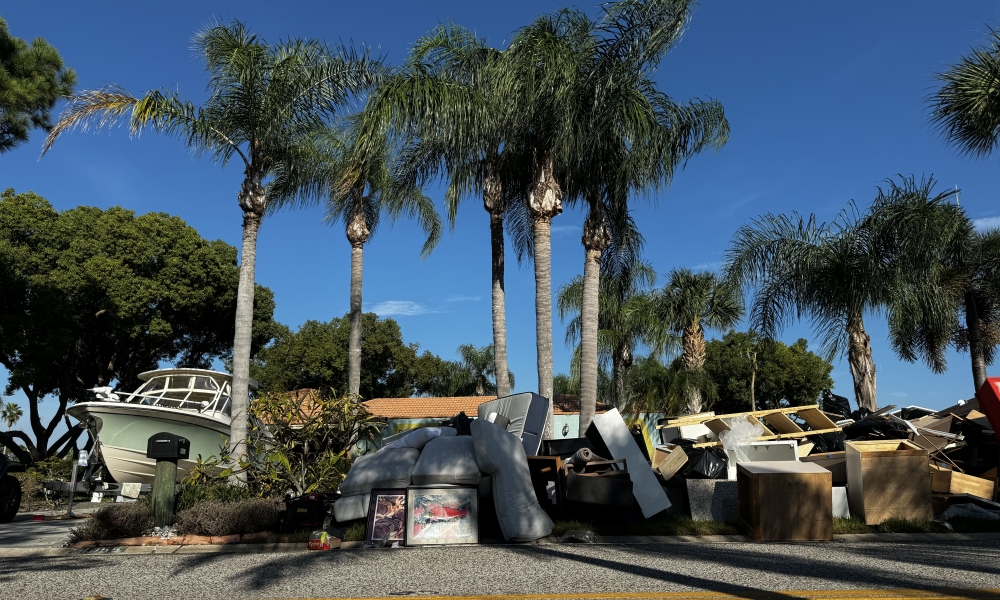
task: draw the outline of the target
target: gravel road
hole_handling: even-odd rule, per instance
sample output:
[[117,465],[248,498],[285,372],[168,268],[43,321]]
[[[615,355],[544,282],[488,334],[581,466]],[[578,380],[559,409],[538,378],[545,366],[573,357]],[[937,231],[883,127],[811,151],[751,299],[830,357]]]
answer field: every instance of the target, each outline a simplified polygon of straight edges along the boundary
[[78,555],[56,558],[0,558],[0,597],[15,599],[80,599],[96,593],[116,600],[155,598],[234,598],[444,595],[563,594],[607,592],[727,592],[739,597],[758,597],[760,591],[772,590],[981,588],[1000,589],[1000,541],[953,542],[935,543],[859,543],[839,542],[816,544],[679,543],[623,546],[537,545],[274,553],[270,554]]

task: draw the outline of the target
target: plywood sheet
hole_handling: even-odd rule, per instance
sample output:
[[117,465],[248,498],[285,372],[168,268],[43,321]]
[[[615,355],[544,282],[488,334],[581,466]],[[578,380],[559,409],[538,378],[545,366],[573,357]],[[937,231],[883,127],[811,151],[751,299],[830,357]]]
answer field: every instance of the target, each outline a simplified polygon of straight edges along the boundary
[[763,416],[764,420],[768,423],[775,432],[779,434],[788,434],[801,432],[804,430],[782,413],[771,413]]
[[836,423],[826,416],[827,415],[818,409],[805,409],[796,413],[811,429],[816,430],[836,428]]
[[931,464],[930,467],[932,491],[938,493],[961,494],[970,494],[988,500],[992,500],[995,482],[990,480],[957,472]]

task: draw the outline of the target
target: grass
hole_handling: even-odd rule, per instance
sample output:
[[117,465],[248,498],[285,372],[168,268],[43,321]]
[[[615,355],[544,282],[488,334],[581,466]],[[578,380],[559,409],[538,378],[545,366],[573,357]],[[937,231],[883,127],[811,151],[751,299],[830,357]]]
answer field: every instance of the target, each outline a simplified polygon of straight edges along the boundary
[[[890,518],[877,525],[867,525],[858,517],[853,515],[849,518],[834,518],[833,534],[891,533],[944,533],[949,531],[939,523],[898,518]],[[959,520],[952,519],[952,525],[956,532],[1000,531],[1000,521],[985,521],[977,519],[963,519],[969,523],[955,523]],[[992,529],[983,527],[994,527]]]
[[592,523],[587,523],[576,521],[555,521],[553,535],[560,536],[570,530],[578,529],[594,531],[600,535],[609,536],[665,536],[688,535],[694,536],[713,535],[730,535],[738,533],[737,528],[732,524],[714,521],[695,521],[686,516],[661,513],[653,518],[634,523],[615,521],[596,521]]
[[349,526],[344,535],[343,541],[364,541],[366,526],[364,521],[358,521]]

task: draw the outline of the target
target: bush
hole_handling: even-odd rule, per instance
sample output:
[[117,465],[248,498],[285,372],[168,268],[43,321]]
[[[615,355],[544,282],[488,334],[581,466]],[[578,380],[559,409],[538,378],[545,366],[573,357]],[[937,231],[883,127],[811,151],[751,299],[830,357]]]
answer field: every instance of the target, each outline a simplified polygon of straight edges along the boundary
[[284,504],[277,500],[255,499],[225,502],[217,500],[200,502],[176,514],[175,526],[177,534],[194,535],[223,536],[237,534],[244,534],[275,530],[284,512]]
[[74,462],[72,457],[62,458],[55,456],[48,458],[34,463],[27,468],[26,474],[34,476],[41,481],[52,480],[70,480]]
[[120,503],[101,508],[92,514],[84,525],[70,531],[70,542],[105,540],[144,536],[154,528],[154,522],[148,503],[142,502]]
[[355,522],[347,528],[344,534],[344,541],[365,541],[366,524],[363,520]]
[[12,474],[20,481],[22,492],[22,502],[46,500],[45,490],[42,486],[42,481],[38,476],[33,473],[25,472]]
[[233,485],[226,483],[219,482],[202,484],[186,483],[181,485],[175,501],[175,511],[179,513],[193,507],[199,503],[208,501],[225,502],[236,502],[248,500],[255,497],[252,491],[246,487]]

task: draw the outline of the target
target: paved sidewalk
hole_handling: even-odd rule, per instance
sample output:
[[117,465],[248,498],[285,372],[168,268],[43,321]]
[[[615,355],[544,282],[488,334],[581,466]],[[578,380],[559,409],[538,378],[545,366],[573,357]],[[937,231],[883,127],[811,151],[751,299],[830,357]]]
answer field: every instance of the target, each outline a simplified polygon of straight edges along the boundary
[[50,518],[40,521],[34,521],[34,515],[24,513],[17,515],[11,523],[0,524],[0,549],[18,549],[59,548],[66,543],[71,528],[78,527],[85,522],[84,518],[63,520]]

